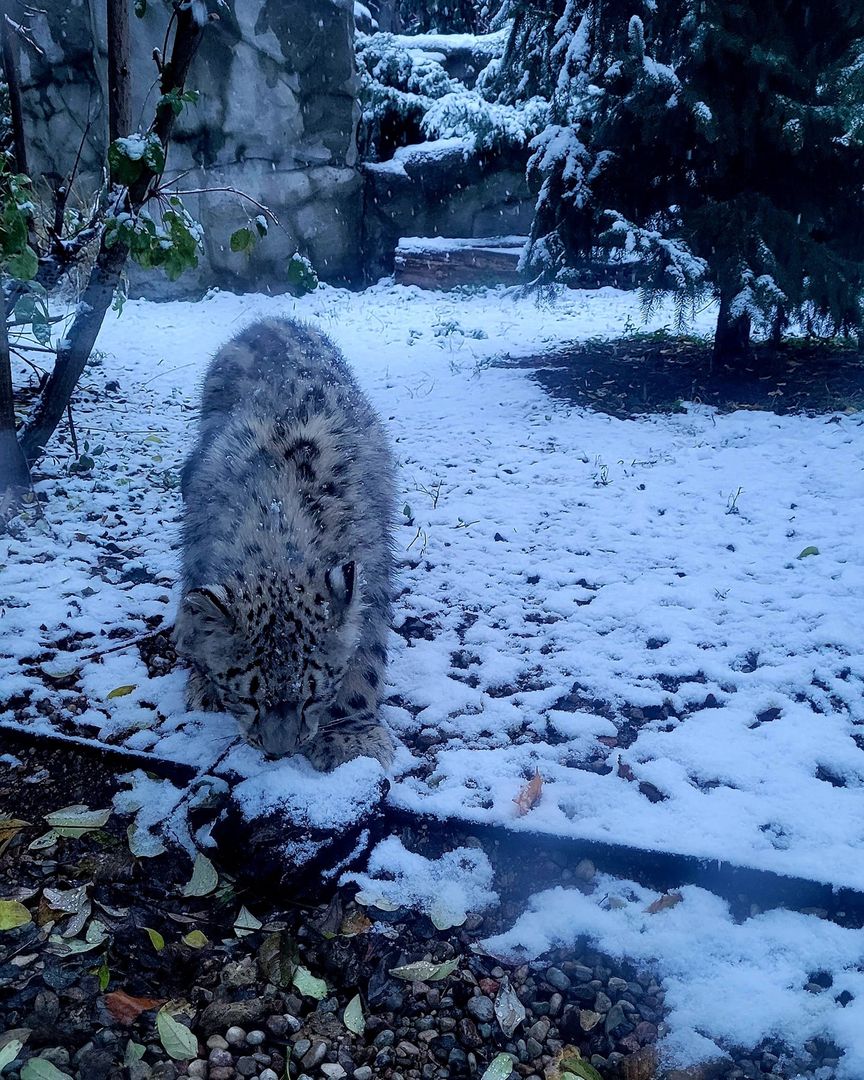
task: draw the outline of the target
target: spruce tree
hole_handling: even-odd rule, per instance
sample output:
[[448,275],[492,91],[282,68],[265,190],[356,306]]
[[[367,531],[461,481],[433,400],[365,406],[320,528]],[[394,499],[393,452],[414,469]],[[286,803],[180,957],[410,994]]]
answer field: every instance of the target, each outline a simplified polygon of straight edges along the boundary
[[848,0],[667,0],[662,5],[649,0],[571,0],[556,27],[559,74],[551,127],[535,140],[531,169],[540,191],[528,263],[533,272],[555,273],[587,256],[600,240],[641,254],[646,264],[648,299],[673,286],[684,310],[708,290],[720,301],[714,352],[725,361],[739,361],[747,355],[752,324],[778,331],[792,318],[821,331],[837,332],[861,326],[864,266],[864,5]]

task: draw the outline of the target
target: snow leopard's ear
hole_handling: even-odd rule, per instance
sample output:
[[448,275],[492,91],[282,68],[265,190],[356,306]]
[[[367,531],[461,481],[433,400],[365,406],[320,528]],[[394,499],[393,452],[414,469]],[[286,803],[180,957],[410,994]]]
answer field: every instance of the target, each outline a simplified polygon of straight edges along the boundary
[[231,608],[233,601],[231,596],[226,588],[220,585],[209,585],[190,590],[186,595],[183,602],[189,611],[193,612],[214,623],[232,624],[234,620]]
[[352,561],[325,571],[325,582],[334,612],[337,616],[345,614],[351,603],[355,592],[356,562]]

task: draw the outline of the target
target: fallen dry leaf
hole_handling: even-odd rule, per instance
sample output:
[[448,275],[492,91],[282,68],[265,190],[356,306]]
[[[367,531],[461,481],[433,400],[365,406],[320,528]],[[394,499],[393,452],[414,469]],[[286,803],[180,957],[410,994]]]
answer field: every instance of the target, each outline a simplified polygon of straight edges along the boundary
[[105,1004],[112,1016],[121,1024],[131,1025],[142,1012],[159,1007],[163,1004],[163,1000],[143,997],[134,997],[121,990],[117,990],[105,995]]
[[656,900],[645,909],[646,913],[654,914],[671,908],[683,901],[683,896],[679,893],[675,892],[671,892],[663,895]]
[[520,791],[516,798],[512,801],[516,804],[518,816],[523,816],[526,814],[538,804],[542,795],[543,780],[538,770],[536,770],[534,775],[531,779]]

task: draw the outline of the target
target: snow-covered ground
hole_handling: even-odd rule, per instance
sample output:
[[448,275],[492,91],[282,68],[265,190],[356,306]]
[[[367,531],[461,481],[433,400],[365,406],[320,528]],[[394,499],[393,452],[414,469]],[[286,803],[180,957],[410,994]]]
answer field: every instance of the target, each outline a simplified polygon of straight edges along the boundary
[[[718,859],[864,889],[864,759],[860,598],[864,576],[860,522],[864,433],[859,416],[803,417],[740,412],[725,416],[695,405],[682,414],[621,420],[552,401],[525,373],[489,362],[544,351],[563,341],[615,335],[641,320],[636,297],[610,289],[566,293],[544,306],[494,290],[444,295],[383,284],[358,295],[324,287],[304,300],[213,294],[198,304],[129,302],[120,320],[110,316],[99,339],[102,363],[87,370],[75,412],[79,441],[104,446],[90,477],[67,475],[70,457],[59,443],[47,464],[45,521],[0,546],[0,704],[13,702],[21,723],[80,735],[209,767],[224,752],[258,799],[295,789],[309,817],[337,789],[344,796],[348,774],[317,783],[303,763],[266,764],[238,739],[231,718],[184,712],[182,671],[151,677],[133,648],[79,658],[112,645],[115,627],[142,633],[172,619],[177,600],[177,469],[192,438],[197,383],[218,344],[259,314],[297,314],[318,322],[344,350],[391,431],[401,471],[397,543],[402,558],[385,717],[401,741],[390,798],[396,806],[420,812]],[[672,993],[672,1047],[686,1060],[714,1050],[713,1039],[749,1043],[776,1032],[797,1043],[820,1031],[834,1036],[847,1051],[838,1076],[864,1075],[863,935],[805,915],[770,913],[734,927],[722,901],[693,889],[676,908],[645,917],[649,893],[629,885],[627,905],[606,911],[578,893],[539,896],[511,933],[488,947],[527,956],[586,932],[606,949],[657,961]],[[857,996],[846,1008],[803,990],[815,966]],[[512,800],[537,768],[545,781],[540,805],[519,818]],[[745,1013],[707,1007],[712,995],[734,992],[749,999]],[[39,701],[66,702],[61,721]],[[79,659],[55,645],[72,634]],[[359,799],[370,772],[354,766]],[[46,690],[46,675],[60,681],[72,689]]]

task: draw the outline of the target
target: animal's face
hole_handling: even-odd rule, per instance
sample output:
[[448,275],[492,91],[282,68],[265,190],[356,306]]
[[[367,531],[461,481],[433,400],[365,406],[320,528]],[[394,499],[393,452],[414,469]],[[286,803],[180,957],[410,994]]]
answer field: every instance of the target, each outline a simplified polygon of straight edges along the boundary
[[359,618],[354,563],[350,562],[319,573],[304,567],[266,582],[235,581],[191,590],[183,599],[176,632],[178,651],[192,663],[203,700],[189,700],[192,707],[224,709],[238,717],[247,729],[248,738],[274,757],[300,751],[328,718],[359,633]]

